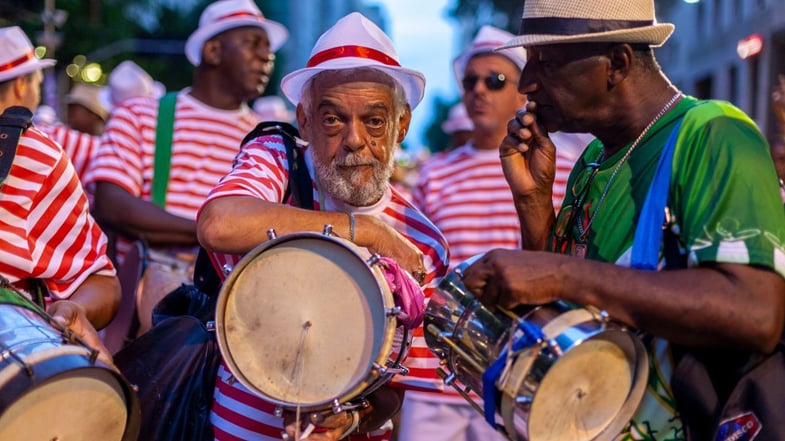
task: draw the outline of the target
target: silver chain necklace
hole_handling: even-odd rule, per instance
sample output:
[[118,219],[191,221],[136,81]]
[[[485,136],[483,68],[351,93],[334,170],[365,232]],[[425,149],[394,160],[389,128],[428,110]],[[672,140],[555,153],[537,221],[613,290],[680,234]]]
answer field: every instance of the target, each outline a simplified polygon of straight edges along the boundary
[[[590,229],[591,226],[616,176],[622,167],[643,138],[659,119],[666,113],[682,95],[678,90],[652,120],[648,124],[638,136],[616,166],[613,171],[603,191],[585,228],[582,227],[582,214],[580,214],[577,224],[580,234],[580,241],[583,242]],[[602,162],[604,155],[604,150],[598,159],[598,163]]]

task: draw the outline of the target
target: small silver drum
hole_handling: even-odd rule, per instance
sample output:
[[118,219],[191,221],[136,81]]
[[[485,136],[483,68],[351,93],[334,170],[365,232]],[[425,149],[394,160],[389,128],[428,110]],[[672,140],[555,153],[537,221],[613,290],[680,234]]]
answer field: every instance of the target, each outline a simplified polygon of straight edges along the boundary
[[258,395],[283,408],[300,408],[307,411],[331,408],[338,413],[342,404],[376,390],[398,373],[407,373],[401,364],[411,346],[411,334],[397,326],[396,316],[398,312],[376,256],[348,241],[328,235],[329,230],[324,233],[300,233],[275,237],[252,250],[235,266],[220,291],[217,303],[216,322],[217,339],[226,364],[239,382]]
[[[648,373],[648,357],[644,346],[637,336],[599,311],[558,302],[533,308],[519,315],[509,312],[491,313],[462,284],[462,271],[481,256],[477,256],[460,265],[443,279],[431,297],[425,316],[426,342],[449,369],[449,374],[441,369],[440,374],[480,411],[480,406],[472,401],[467,392],[473,390],[483,396],[483,375],[502,355],[505,369],[494,383],[495,422],[498,430],[512,440],[545,441],[612,440],[629,421],[645,391]],[[540,330],[539,339],[522,349],[511,351],[512,344],[522,338],[521,322]],[[469,390],[464,390],[454,383],[459,380]]]
[[0,349],[2,353],[0,360],[0,440],[82,440],[132,441],[138,438],[140,413],[137,394],[117,370],[96,360],[94,351],[67,335],[49,316],[16,293],[0,286]]

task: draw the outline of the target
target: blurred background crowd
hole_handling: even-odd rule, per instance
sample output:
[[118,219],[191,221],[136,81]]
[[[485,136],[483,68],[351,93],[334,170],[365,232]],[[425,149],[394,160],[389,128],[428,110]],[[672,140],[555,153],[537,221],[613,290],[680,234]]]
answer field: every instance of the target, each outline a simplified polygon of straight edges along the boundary
[[[46,73],[42,108],[38,116],[40,121],[69,121],[68,111],[78,112],[75,100],[85,102],[86,89],[73,87],[80,84],[107,86],[112,71],[130,59],[153,79],[158,90],[178,90],[188,85],[193,67],[186,60],[183,51],[185,40],[197,25],[199,14],[210,1],[206,0],[175,1],[171,0],[36,0],[32,1],[0,0],[0,26],[19,25],[38,46],[39,55],[57,59],[57,65]],[[781,87],[777,76],[785,70],[785,0],[656,0],[656,6],[660,21],[677,24],[670,45],[657,49],[657,57],[678,88],[695,97],[725,99],[734,103],[754,119],[772,144],[779,144],[778,119],[772,101],[772,88]],[[280,95],[278,84],[283,75],[304,65],[315,39],[339,18],[351,11],[359,11],[376,23],[396,40],[403,40],[409,33],[426,35],[430,31],[421,27],[421,8],[409,1],[351,0],[306,0],[295,2],[257,0],[266,16],[296,30],[278,52],[272,79],[256,107],[263,112],[292,112],[288,104],[271,97]],[[428,75],[429,87],[422,108],[414,114],[414,133],[404,143],[398,162],[405,171],[412,172],[421,160],[452,145],[450,138],[461,123],[444,123],[460,117],[453,106],[461,100],[458,86],[452,83],[449,63],[437,66],[414,66]],[[438,26],[450,29],[448,54],[441,54],[448,61],[470,43],[480,26],[487,24],[516,33],[523,2],[510,0],[446,0],[439,3],[439,13],[426,19]],[[428,73],[433,71],[445,73],[436,81]],[[422,44],[421,53],[438,46]],[[400,47],[403,58],[410,49]],[[263,110],[268,105],[277,110]],[[428,61],[440,59],[433,55]]]

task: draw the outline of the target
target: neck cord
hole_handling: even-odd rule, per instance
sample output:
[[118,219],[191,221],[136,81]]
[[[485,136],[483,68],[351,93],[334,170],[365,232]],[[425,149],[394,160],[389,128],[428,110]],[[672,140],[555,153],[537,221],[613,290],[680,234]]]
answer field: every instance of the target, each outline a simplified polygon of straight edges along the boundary
[[[583,226],[580,218],[577,223],[580,234],[580,242],[584,241],[597,214],[616,176],[622,167],[643,138],[654,125],[674,104],[682,95],[678,90],[652,120],[648,124],[638,136],[616,166],[613,171],[605,187],[585,228]],[[600,163],[604,158],[604,150],[598,159]]]

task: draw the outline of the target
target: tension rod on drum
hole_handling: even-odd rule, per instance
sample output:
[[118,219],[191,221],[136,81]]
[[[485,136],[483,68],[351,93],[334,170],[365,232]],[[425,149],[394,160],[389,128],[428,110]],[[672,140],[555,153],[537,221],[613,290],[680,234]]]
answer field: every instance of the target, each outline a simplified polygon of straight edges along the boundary
[[454,382],[455,378],[454,374],[448,374],[444,369],[440,368],[436,368],[437,373],[447,385],[448,384],[453,387],[474,409],[484,415],[484,410],[476,403],[466,391],[457,386]]
[[473,366],[477,371],[482,372],[486,369],[470,357],[470,355],[453,342],[449,336],[445,333],[441,332],[434,324],[429,324],[427,327],[428,332],[429,332],[436,337],[441,341],[445,342],[451,349],[457,353],[467,362]]

